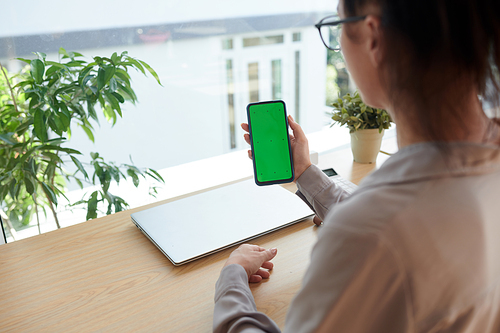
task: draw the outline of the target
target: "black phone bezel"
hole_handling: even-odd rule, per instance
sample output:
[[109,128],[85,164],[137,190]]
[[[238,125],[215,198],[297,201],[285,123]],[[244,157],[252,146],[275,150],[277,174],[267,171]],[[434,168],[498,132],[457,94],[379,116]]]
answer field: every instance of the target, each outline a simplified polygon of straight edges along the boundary
[[[252,158],[254,177],[255,183],[259,186],[264,186],[277,184],[281,184],[293,182],[295,177],[294,172],[293,158],[290,140],[290,136],[287,134],[287,139],[290,157],[291,173],[291,177],[286,179],[275,180],[271,181],[261,182],[257,179],[256,167],[256,163],[254,158]],[[251,146],[252,156],[253,157],[254,152],[252,132],[252,128],[251,123],[249,111],[250,107],[254,105],[268,104],[281,103],[283,104],[283,108],[285,115],[286,129],[288,134],[289,125],[285,102],[281,100],[275,100],[271,101],[264,101],[247,104],[247,117],[249,128],[250,142]]]

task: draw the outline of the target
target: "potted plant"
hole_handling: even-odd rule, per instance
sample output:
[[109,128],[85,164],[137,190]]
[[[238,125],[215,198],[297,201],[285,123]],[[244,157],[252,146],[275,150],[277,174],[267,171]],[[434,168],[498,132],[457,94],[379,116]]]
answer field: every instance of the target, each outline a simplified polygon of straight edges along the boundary
[[364,104],[357,90],[352,96],[349,92],[341,98],[339,97],[336,102],[332,104],[334,110],[331,117],[334,122],[349,128],[351,136],[351,147],[353,154],[354,161],[360,163],[374,163],[380,150],[381,142],[385,130],[391,126],[392,119],[386,110],[373,108]]
[[[114,124],[122,115],[122,105],[128,102],[133,104],[138,100],[131,84],[129,69],[151,74],[161,84],[156,72],[144,61],[131,57],[125,52],[120,54],[114,53],[109,58],[96,56],[88,63],[80,53],[67,51],[61,47],[58,61],[49,61],[44,53],[36,52],[36,59],[18,59],[28,64],[21,73],[10,75],[0,63],[0,207],[10,230],[15,226],[28,225],[35,215],[40,233],[39,212],[51,211],[58,228],[60,227],[56,209],[64,195],[66,180],[76,181],[83,189],[83,183],[99,186],[78,201],[69,203],[69,207],[81,207],[87,211],[86,219],[96,218],[99,212],[109,214],[121,211],[128,206],[125,200],[109,191],[112,182],[118,182],[129,176],[137,188],[141,178],[151,178],[163,184],[163,178],[152,168],[139,169],[132,164],[117,165],[106,161],[96,152],[91,153],[90,164],[80,160],[81,153],[68,145],[68,139],[71,134],[71,127],[78,126],[84,130],[90,140],[94,141],[94,125],[98,123],[97,112],[102,111],[109,122]],[[75,164],[77,172],[67,172],[66,164]],[[157,188],[151,187],[150,194],[154,195]]]

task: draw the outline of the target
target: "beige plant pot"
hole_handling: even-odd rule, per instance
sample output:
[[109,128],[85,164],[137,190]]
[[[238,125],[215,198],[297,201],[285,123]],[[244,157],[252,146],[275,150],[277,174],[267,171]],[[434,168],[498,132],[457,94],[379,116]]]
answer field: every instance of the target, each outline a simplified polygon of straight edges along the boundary
[[374,163],[380,150],[382,138],[384,133],[384,129],[380,134],[378,129],[364,129],[351,133],[351,147],[353,155],[354,161],[360,163]]

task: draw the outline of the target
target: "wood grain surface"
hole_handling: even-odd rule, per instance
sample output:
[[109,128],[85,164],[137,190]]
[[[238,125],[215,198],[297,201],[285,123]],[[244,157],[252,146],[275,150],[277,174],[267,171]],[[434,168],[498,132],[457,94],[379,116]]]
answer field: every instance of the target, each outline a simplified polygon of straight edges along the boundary
[[[223,264],[233,249],[229,249],[185,265],[176,267],[137,229],[130,219],[131,213],[167,202],[164,201],[115,214],[34,237],[0,246],[0,332],[212,332],[214,286]],[[318,228],[309,219],[251,241],[266,248],[278,247],[278,254],[274,261],[275,267],[269,280],[251,286],[259,310],[265,312],[283,328],[288,305],[301,285],[301,280],[308,265],[310,252],[315,242]],[[334,167],[340,174],[356,183],[388,157],[380,154],[377,164],[365,165],[354,163],[349,149],[341,149],[320,158],[320,168]],[[292,184],[285,187],[293,191],[296,186]]]

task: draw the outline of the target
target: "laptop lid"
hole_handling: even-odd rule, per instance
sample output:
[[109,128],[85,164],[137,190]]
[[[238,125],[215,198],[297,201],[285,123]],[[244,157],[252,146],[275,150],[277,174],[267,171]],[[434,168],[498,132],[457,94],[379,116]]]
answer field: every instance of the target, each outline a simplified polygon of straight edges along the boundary
[[132,220],[136,225],[168,258],[175,265],[180,265],[247,241],[257,237],[300,221],[312,215],[311,209],[299,198],[294,194],[280,186],[270,186],[262,187],[255,185],[254,180],[247,180],[210,191],[188,197],[136,213],[131,215]]

